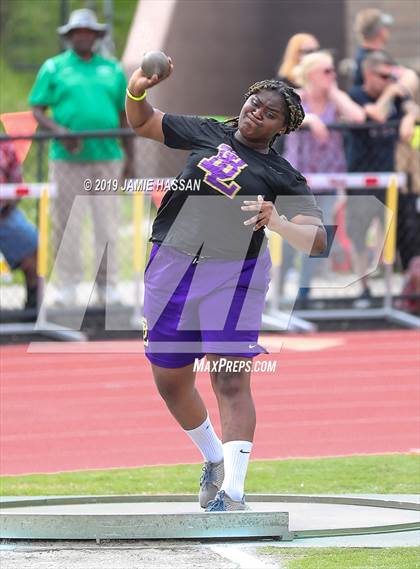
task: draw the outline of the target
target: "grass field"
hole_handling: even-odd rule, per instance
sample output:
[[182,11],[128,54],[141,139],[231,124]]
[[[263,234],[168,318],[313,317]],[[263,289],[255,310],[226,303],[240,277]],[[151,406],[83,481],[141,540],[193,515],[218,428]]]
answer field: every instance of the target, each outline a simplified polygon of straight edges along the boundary
[[334,548],[290,549],[264,548],[262,559],[272,563],[278,560],[282,567],[289,569],[415,569],[420,567],[419,549],[415,548],[371,549],[340,549]]
[[[385,455],[383,456],[362,456],[335,458],[251,462],[247,478],[246,491],[250,493],[298,493],[303,494],[378,493],[413,494],[419,492],[420,476],[420,463],[418,455]],[[178,465],[176,466],[150,467],[135,469],[118,469],[18,476],[4,476],[0,478],[0,495],[28,496],[33,495],[127,494],[192,493],[197,492],[197,483],[202,465]]]

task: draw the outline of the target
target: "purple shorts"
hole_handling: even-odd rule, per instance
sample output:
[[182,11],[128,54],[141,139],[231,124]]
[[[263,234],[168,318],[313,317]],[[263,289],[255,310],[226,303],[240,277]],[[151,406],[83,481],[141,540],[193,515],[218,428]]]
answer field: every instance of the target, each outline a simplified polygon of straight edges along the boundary
[[215,259],[197,259],[172,247],[154,244],[145,273],[143,334],[146,356],[153,364],[168,368],[179,368],[193,363],[196,358],[201,358],[206,354],[216,354],[243,357],[253,357],[261,353],[266,353],[265,349],[258,345],[258,339],[267,290],[269,285],[271,262],[268,249],[257,258],[243,261]]

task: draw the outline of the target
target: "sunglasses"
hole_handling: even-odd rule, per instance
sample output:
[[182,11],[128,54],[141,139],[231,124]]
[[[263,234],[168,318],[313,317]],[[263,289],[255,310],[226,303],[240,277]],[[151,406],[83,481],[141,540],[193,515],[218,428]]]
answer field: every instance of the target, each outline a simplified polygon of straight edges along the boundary
[[391,74],[376,72],[374,72],[377,76],[384,80],[384,81],[393,79],[393,75]]

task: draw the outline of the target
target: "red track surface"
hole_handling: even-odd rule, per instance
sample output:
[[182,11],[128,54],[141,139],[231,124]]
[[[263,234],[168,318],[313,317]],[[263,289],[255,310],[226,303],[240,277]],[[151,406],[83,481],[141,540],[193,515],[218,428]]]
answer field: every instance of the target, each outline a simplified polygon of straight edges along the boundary
[[[29,473],[196,462],[201,460],[200,455],[170,416],[155,390],[147,361],[141,353],[27,353],[27,346],[3,346],[1,362],[1,474],[8,475]],[[267,459],[377,453],[408,452],[419,448],[419,333],[414,331],[380,331],[281,337],[286,343],[281,352],[266,357],[277,361],[277,372],[255,374],[253,382],[258,418],[253,458]],[[216,406],[207,375],[200,373],[198,383],[212,416],[216,418]],[[114,350],[132,348],[139,343],[105,344]],[[88,344],[101,348],[104,344]]]

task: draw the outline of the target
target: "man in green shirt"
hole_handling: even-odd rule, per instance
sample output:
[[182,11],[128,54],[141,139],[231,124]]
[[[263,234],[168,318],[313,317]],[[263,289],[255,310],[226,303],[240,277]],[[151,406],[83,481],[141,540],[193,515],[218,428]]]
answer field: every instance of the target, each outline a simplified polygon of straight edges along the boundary
[[[86,211],[86,200],[73,200],[78,195],[92,195],[89,203],[93,220],[95,241],[101,245],[96,251],[98,265],[103,252],[103,244],[107,243],[108,276],[105,262],[100,263],[97,279],[99,300],[104,302],[108,282],[107,299],[114,302],[118,300],[116,246],[118,223],[118,199],[112,191],[87,194],[85,180],[90,180],[92,189],[98,186],[99,181],[108,181],[109,187],[114,188],[118,179],[133,177],[133,147],[131,138],[122,138],[126,161],[118,138],[73,138],[53,140],[50,147],[50,176],[57,185],[57,195],[54,201],[53,214],[53,229],[55,245],[60,247],[60,261],[57,267],[60,284],[60,301],[66,305],[76,302],[76,288],[83,278],[81,228]],[[73,11],[66,25],[58,28],[58,32],[70,47],[67,51],[49,59],[41,66],[29,98],[36,119],[43,130],[48,130],[54,134],[93,130],[107,130],[127,126],[125,111],[126,78],[121,66],[117,61],[103,57],[94,51],[94,45],[106,34],[107,25],[98,23],[93,11],[85,9]],[[73,205],[72,222],[65,228]],[[51,109],[51,117],[47,116],[47,109]]]

